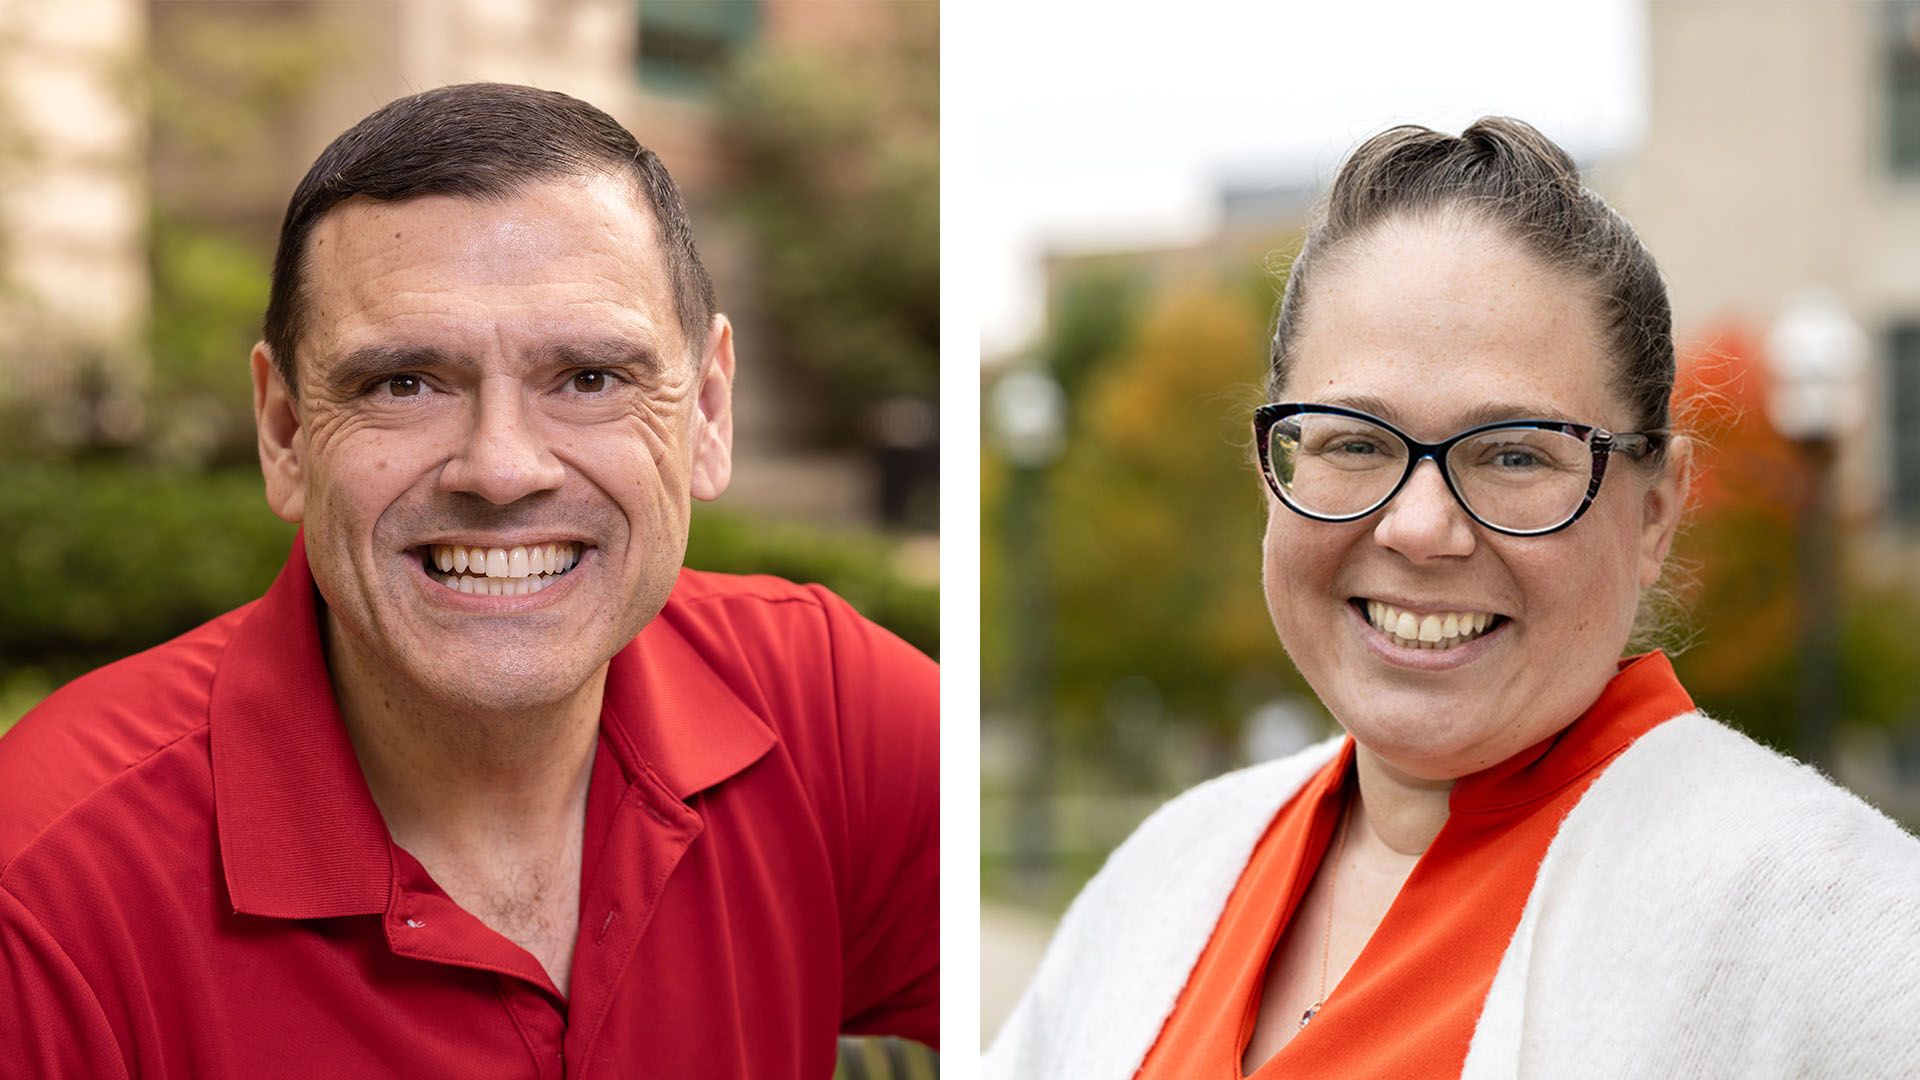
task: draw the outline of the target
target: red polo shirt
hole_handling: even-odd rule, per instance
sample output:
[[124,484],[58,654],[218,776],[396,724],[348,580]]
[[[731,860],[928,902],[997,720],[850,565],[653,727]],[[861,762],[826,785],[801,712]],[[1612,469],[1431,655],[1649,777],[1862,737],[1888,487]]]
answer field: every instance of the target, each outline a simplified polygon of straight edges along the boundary
[[578,939],[564,996],[532,956],[453,903],[387,833],[335,708],[319,639],[314,589],[300,542],[267,596],[164,645],[85,676],[51,696],[0,743],[0,1073],[41,1077],[830,1077],[839,1032],[888,1033],[937,1042],[937,671],[932,662],[824,590],[767,578],[683,572],[664,611],[611,662],[587,809]]

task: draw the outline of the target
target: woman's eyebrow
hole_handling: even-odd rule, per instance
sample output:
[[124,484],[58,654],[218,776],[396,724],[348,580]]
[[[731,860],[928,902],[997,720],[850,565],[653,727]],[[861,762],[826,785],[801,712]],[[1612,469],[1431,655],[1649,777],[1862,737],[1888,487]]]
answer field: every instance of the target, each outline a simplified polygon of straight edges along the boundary
[[[1581,420],[1551,406],[1512,402],[1486,402],[1465,411],[1452,418],[1454,424],[1464,429],[1507,420],[1547,420],[1569,423],[1591,423],[1593,420]],[[1384,399],[1371,394],[1335,394],[1324,397],[1324,403],[1358,410],[1398,424],[1404,419],[1396,408]]]
[[1459,416],[1458,421],[1463,427],[1473,427],[1506,420],[1548,420],[1569,423],[1584,423],[1592,421],[1581,421],[1556,408],[1534,404],[1488,402],[1467,411]]

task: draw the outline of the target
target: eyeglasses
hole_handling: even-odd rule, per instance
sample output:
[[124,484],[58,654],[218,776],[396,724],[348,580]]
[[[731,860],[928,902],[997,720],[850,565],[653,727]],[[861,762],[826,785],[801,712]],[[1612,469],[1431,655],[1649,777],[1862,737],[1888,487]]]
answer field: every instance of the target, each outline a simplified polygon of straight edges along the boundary
[[1599,491],[1610,455],[1619,452],[1639,460],[1660,451],[1663,433],[1613,433],[1593,426],[1546,420],[1508,420],[1475,427],[1434,444],[1417,441],[1379,418],[1338,406],[1300,403],[1272,403],[1256,408],[1253,424],[1262,473],[1269,488],[1290,510],[1312,519],[1331,522],[1353,521],[1378,511],[1400,492],[1423,459],[1434,460],[1453,496],[1474,521],[1497,532],[1515,536],[1540,536],[1568,527],[1586,511]]

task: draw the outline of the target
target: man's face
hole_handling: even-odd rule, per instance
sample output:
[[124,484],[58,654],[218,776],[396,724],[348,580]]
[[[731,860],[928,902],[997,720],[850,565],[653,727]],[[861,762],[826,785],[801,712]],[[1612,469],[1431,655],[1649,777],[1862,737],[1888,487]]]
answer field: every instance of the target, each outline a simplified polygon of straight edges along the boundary
[[715,498],[726,485],[730,458],[731,330],[716,316],[704,351],[695,354],[678,324],[655,221],[622,180],[557,179],[500,202],[433,196],[389,204],[355,199],[323,217],[307,242],[307,330],[299,346],[298,402],[289,401],[263,348],[255,349],[254,375],[269,499],[281,516],[303,524],[309,564],[329,611],[327,639],[336,677],[364,678],[470,711],[508,712],[557,702],[576,692],[663,607],[684,555],[691,498]]

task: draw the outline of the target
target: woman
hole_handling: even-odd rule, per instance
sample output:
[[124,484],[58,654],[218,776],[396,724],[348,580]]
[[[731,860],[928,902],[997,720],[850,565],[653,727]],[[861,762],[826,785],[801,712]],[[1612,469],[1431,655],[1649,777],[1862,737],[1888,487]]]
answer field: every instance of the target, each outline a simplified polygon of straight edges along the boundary
[[1486,118],[1455,138],[1408,126],[1369,139],[1345,162],[1290,274],[1272,342],[1269,400],[1253,423],[1269,499],[1264,586],[1281,643],[1347,736],[1196,788],[1153,815],[1114,855],[1069,911],[1036,978],[987,1058],[988,1077],[1154,1078],[1495,1076],[1592,1077],[1920,1076],[1920,843],[1849,794],[1696,712],[1660,653],[1623,660],[1642,594],[1658,580],[1681,514],[1691,449],[1669,420],[1674,368],[1668,302],[1656,267],[1628,224],[1585,188],[1566,153],[1524,123]]

